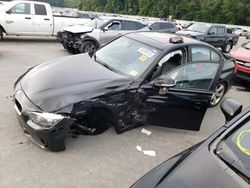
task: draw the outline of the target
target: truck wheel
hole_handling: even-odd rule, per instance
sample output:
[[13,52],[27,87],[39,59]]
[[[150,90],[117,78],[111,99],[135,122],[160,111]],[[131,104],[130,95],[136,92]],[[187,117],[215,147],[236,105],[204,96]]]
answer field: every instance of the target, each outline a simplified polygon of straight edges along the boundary
[[96,46],[95,42],[91,41],[86,41],[82,43],[80,50],[81,53],[84,53],[89,52],[87,53],[95,52],[97,50],[97,46]]
[[227,42],[227,43],[222,49],[223,52],[225,53],[229,53],[233,46],[232,42]]

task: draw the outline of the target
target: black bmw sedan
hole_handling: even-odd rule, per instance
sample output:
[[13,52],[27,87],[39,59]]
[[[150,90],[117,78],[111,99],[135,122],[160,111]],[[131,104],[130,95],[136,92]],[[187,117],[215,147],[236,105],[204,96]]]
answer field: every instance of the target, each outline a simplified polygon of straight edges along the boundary
[[222,103],[221,108],[225,115],[227,120],[233,119],[218,130],[216,132],[203,142],[196,145],[182,152],[163,163],[148,173],[134,184],[131,188],[178,188],[182,187],[187,188],[236,188],[240,187],[244,188],[248,188],[250,183],[250,107],[240,114],[242,107],[239,103],[231,99],[227,99]]
[[110,127],[114,127],[117,133],[121,133],[142,124],[147,124],[192,130],[199,130],[203,118],[208,107],[217,105],[228,90],[235,73],[235,61],[223,55],[210,45],[193,39],[155,32],[137,32],[123,36],[103,47],[93,54],[87,53],[63,58],[45,63],[32,68],[22,75],[15,84],[14,89],[15,108],[19,122],[26,136],[39,146],[54,151],[60,151],[65,149],[65,137],[70,133],[97,134],[101,133]]

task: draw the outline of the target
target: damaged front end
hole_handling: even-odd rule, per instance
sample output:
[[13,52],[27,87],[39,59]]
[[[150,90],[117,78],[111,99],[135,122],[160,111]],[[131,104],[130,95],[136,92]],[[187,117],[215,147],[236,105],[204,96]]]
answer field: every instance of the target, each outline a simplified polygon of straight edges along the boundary
[[81,41],[81,37],[82,33],[72,33],[67,31],[63,31],[62,33],[61,31],[59,35],[58,33],[58,39],[63,46],[67,51],[71,53],[76,54],[80,53]]

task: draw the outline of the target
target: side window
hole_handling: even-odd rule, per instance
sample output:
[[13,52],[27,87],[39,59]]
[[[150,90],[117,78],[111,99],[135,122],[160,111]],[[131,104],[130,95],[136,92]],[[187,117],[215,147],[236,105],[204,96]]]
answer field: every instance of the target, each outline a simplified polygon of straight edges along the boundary
[[225,28],[223,27],[218,27],[218,35],[222,35],[225,34]]
[[159,30],[159,24],[160,23],[156,22],[154,23],[150,26],[151,30],[155,31],[153,30]]
[[123,21],[123,30],[137,30],[137,22],[129,21]]
[[174,28],[174,25],[170,23],[160,23],[160,29],[169,29]]
[[218,70],[219,64],[215,63],[201,63],[197,62],[197,63],[186,64],[170,72],[163,76],[168,79],[174,79],[176,83],[176,87],[174,88],[187,89],[208,90],[209,90]]
[[183,63],[185,55],[184,57],[184,55],[183,50],[179,49],[180,50],[176,50],[169,53],[160,60],[152,75],[152,80],[160,76],[165,74],[175,68],[179,66]]
[[13,14],[30,14],[30,4],[28,3],[20,3],[18,4],[11,9],[10,12]]
[[219,62],[220,60],[220,56],[216,53],[213,51],[207,48],[203,47],[192,47],[191,50],[192,58],[192,62],[199,62],[203,61],[210,62],[208,61],[213,62]]
[[35,15],[47,15],[47,13],[45,5],[37,4],[34,5],[35,11]]
[[217,27],[212,27],[209,31],[210,34],[217,35],[218,31],[217,32]]
[[119,21],[114,21],[108,25],[108,29],[111,30],[121,30],[121,22]]

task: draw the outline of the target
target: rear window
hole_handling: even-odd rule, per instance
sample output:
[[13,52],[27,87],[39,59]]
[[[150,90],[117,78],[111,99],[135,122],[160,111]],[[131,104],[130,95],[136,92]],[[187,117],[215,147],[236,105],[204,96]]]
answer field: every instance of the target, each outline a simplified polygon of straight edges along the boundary
[[35,9],[35,15],[47,15],[47,13],[45,5],[37,4],[34,5]]

